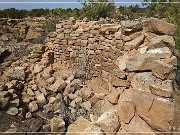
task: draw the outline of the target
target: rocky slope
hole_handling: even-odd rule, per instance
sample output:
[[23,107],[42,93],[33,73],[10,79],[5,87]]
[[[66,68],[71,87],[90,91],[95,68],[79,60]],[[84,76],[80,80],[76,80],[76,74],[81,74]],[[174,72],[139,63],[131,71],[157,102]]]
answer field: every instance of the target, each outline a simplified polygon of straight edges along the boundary
[[60,134],[95,134],[102,135],[107,134],[111,135],[116,134],[132,133],[137,134],[162,134],[166,131],[169,135],[174,130],[175,114],[175,101],[173,95],[175,86],[175,73],[177,62],[175,55],[175,43],[173,36],[176,30],[176,26],[163,21],[152,18],[117,22],[111,24],[99,21],[89,21],[91,22],[77,20],[70,18],[69,20],[63,21],[56,26],[56,31],[49,34],[44,45],[36,44],[31,47],[31,53],[27,56],[6,66],[3,71],[0,80],[1,84],[0,93],[0,116],[1,118],[0,123],[2,132],[52,132]]
[[31,51],[31,47],[36,43],[43,43],[43,40],[45,40],[44,33],[43,25],[45,21],[44,18],[34,18],[16,19],[12,19],[0,18],[0,28],[1,26],[0,33],[0,58],[1,70],[4,66],[2,65],[7,65],[11,63],[12,62],[22,59],[22,57],[27,56],[28,56]]

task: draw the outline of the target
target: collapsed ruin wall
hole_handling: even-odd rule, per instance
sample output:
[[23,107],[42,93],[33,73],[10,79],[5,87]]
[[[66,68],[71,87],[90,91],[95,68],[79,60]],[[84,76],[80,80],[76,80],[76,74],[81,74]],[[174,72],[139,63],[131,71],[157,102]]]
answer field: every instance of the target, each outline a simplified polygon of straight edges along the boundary
[[[21,60],[14,62],[5,68],[0,78],[1,85],[0,90],[0,108],[8,114],[15,116],[21,117],[25,119],[20,126],[14,124],[9,128],[3,131],[30,131],[35,132],[39,131],[48,132],[63,132],[67,131],[67,134],[73,134],[73,132],[81,132],[85,134],[97,132],[99,134],[115,134],[127,132],[140,134],[148,133],[152,135],[158,132],[170,132],[174,131],[175,102],[173,97],[175,77],[175,73],[177,62],[175,55],[175,42],[173,36],[176,30],[176,26],[160,20],[152,18],[144,18],[132,21],[128,20],[111,23],[99,21],[82,21],[71,18],[56,25],[56,32],[49,33],[45,45],[37,44],[33,45],[30,54]],[[22,126],[27,126],[27,130]],[[84,79],[82,84],[82,78]]]
[[[54,53],[54,62],[60,61],[65,62],[72,68],[75,70],[82,70],[91,78],[93,77],[102,76],[116,88],[121,87],[125,89],[134,89],[130,93],[126,95],[125,101],[131,101],[136,107],[136,113],[154,130],[167,132],[172,130],[174,118],[174,103],[173,96],[175,75],[175,71],[177,63],[176,57],[174,56],[175,44],[173,37],[176,30],[176,26],[163,21],[152,18],[148,19],[141,19],[133,21],[125,21],[117,22],[112,24],[93,21],[85,22],[87,21],[77,21],[71,18],[70,20],[64,21],[56,25],[56,32],[50,33],[46,41],[49,51]],[[126,110],[131,112],[130,108]]]

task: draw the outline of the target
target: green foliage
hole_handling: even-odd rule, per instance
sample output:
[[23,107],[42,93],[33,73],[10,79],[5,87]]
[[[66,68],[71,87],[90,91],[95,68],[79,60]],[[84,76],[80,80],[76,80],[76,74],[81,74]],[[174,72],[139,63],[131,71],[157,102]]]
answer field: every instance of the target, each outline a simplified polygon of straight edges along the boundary
[[22,18],[26,17],[26,16],[28,12],[29,11],[23,10],[18,10],[14,8],[12,8],[8,9],[0,10],[0,18],[13,18],[11,19],[17,18],[21,19]]
[[45,22],[43,26],[44,30],[45,28],[45,33],[48,34],[50,32],[52,32],[56,30],[56,24],[59,22],[57,20],[52,18],[48,18]]
[[45,16],[49,13],[49,9],[45,9],[41,8],[39,9],[33,9],[30,11],[29,11],[28,15],[31,17],[38,17]]
[[86,17],[91,20],[99,20],[101,18],[107,18],[105,17],[114,18],[116,15],[116,8],[113,2],[114,1],[106,0],[90,0],[82,2],[83,6],[84,5],[82,10],[81,13],[82,14],[81,18]]
[[141,9],[139,5],[137,5],[133,6],[125,7],[127,6],[121,6],[119,7],[119,11],[121,14],[120,18],[118,18],[122,20],[123,19],[130,19],[130,20],[139,18],[140,17],[145,16],[145,10],[147,9],[142,8]]
[[76,9],[66,8],[68,9],[57,8],[55,9],[50,10],[50,11],[47,16],[48,17],[54,18],[55,19],[60,20],[69,19],[67,18],[72,17],[79,18],[80,14],[80,9],[74,8]]
[[14,18],[19,19],[21,19],[29,16],[32,17],[38,17],[45,16],[49,13],[49,9],[42,9],[44,8],[37,9],[33,9],[29,11],[27,10],[18,10],[14,8],[10,8],[8,9],[0,10],[0,18],[9,18],[16,19]]

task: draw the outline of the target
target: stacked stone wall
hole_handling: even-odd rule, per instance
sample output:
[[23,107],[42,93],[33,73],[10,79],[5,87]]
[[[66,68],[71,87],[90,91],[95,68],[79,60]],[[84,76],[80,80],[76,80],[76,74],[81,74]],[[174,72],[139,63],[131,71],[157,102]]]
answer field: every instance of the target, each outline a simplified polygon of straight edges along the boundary
[[[77,21],[72,18],[68,20],[60,23],[56,25],[56,32],[50,33],[47,39],[47,43],[50,47],[52,52],[54,52],[54,59],[56,62],[60,61],[65,63],[75,70],[83,71],[88,79],[95,77],[102,76],[104,80],[116,89],[120,88],[124,90],[128,89],[134,90],[126,94],[125,100],[132,102],[136,107],[136,114],[140,117],[156,131],[171,131],[174,117],[174,103],[173,96],[175,75],[175,71],[177,63],[176,57],[174,55],[175,47],[175,43],[173,36],[176,30],[176,26],[163,21],[152,18],[146,19],[142,19],[131,21],[130,20],[112,23],[103,23],[96,21]],[[123,97],[120,96],[120,103],[122,97],[122,104],[124,104]]]

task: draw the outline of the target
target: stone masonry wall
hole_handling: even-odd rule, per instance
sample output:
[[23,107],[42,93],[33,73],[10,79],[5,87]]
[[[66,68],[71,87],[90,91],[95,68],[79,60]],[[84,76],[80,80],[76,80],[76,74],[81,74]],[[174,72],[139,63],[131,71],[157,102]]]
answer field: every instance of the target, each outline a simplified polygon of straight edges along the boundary
[[[139,126],[143,123],[135,123],[137,122],[130,124],[131,121],[136,115],[142,119],[155,131],[167,132],[172,131],[174,115],[174,103],[173,96],[175,73],[177,62],[175,55],[174,57],[175,43],[173,36],[176,30],[176,26],[163,21],[152,18],[146,19],[141,19],[133,21],[124,21],[112,23],[93,21],[77,21],[72,18],[68,20],[60,23],[56,25],[56,32],[49,34],[46,43],[49,49],[49,51],[54,53],[54,62],[66,62],[67,65],[75,70],[83,71],[87,78],[102,76],[104,80],[117,90],[119,88],[124,91],[121,95],[117,104],[126,108],[125,112],[118,111],[120,120],[125,121],[121,126],[124,127],[119,132],[137,131],[141,126],[143,132],[147,130],[145,125]],[[109,97],[106,98],[114,105],[116,102],[117,94],[112,92]],[[132,127],[128,128],[128,123]],[[132,105],[129,106],[129,101]],[[120,108],[116,106],[115,109]]]

